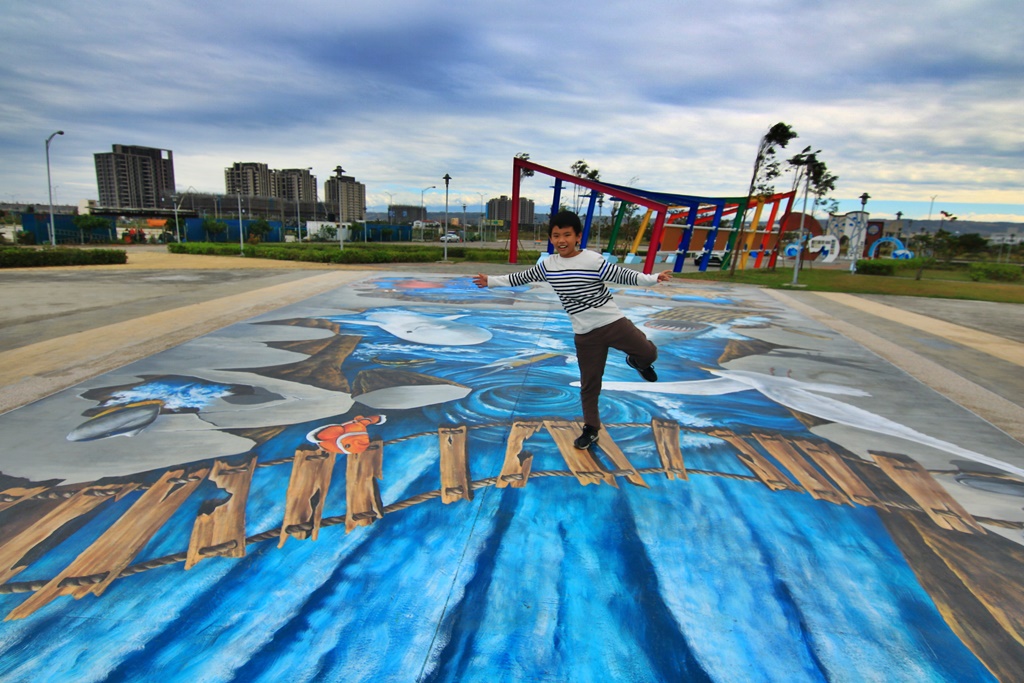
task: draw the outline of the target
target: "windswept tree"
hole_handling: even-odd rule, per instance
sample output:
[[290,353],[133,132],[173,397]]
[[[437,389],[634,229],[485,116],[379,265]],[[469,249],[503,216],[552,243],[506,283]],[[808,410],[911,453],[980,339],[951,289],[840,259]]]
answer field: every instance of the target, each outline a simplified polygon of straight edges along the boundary
[[[748,209],[756,196],[769,196],[774,194],[774,180],[782,174],[781,164],[777,157],[777,149],[786,147],[790,141],[799,136],[791,126],[783,122],[778,122],[769,128],[760,141],[755,159],[752,176],[748,190],[747,205]],[[739,233],[733,248],[733,254],[737,253],[744,239],[745,227],[745,222],[741,219]],[[738,258],[730,258],[730,273],[734,273]],[[758,226],[751,226],[755,231]]]
[[[520,181],[524,178],[531,177],[534,175],[534,171],[531,169],[520,168]],[[520,159],[526,161],[530,161],[530,155],[527,153],[517,153],[514,158]]]
[[[817,158],[822,150],[810,151],[812,146],[808,146],[798,154],[788,160],[789,165],[796,170],[793,187],[798,193],[801,182],[804,186],[805,197],[804,204],[805,210],[808,197],[812,195],[815,197],[812,207],[812,215],[814,206],[821,205],[827,202],[826,198],[830,192],[834,191],[838,177],[829,171],[825,162]],[[794,285],[796,281],[796,274],[799,268],[799,263],[802,257],[798,257],[794,269]],[[804,235],[800,234],[797,240],[802,240]]]
[[[600,171],[595,168],[590,168],[585,160],[579,160],[571,166],[571,170],[574,176],[581,179],[596,181],[600,180]],[[575,211],[578,215],[582,207],[582,198],[584,195],[580,190],[580,185],[574,185],[574,201]]]

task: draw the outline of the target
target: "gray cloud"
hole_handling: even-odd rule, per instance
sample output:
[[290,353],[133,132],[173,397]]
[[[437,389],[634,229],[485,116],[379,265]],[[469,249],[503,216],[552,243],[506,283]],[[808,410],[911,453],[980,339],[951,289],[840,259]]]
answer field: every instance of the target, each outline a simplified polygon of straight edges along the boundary
[[[860,0],[840,4],[792,0],[611,3],[491,2],[272,2],[220,3],[101,0],[58,8],[45,3],[9,0],[0,41],[0,200],[43,201],[46,191],[43,140],[57,128],[67,131],[50,149],[62,201],[97,196],[91,156],[117,142],[174,149],[179,186],[222,192],[223,168],[236,161],[263,161],[275,167],[312,167],[322,180],[339,163],[367,185],[370,206],[396,201],[418,203],[420,191],[450,172],[459,201],[510,192],[511,157],[521,151],[540,163],[564,169],[584,158],[611,182],[693,194],[734,195],[744,192],[758,138],[775,121],[787,121],[800,133],[797,145],[813,144],[840,179],[836,196],[921,200],[937,194],[949,200],[1017,206],[1024,221],[1024,122],[1024,83],[1019,65],[1024,36],[1016,3],[997,0],[880,3]],[[546,183],[534,178],[523,190],[543,203],[549,200]],[[425,200],[437,207],[438,194],[427,192]]]

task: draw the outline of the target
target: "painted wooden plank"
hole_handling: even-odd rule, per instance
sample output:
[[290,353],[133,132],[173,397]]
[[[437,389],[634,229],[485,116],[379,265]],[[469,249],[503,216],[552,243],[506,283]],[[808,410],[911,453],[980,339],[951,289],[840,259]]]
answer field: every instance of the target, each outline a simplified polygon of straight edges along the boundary
[[246,553],[245,514],[252,477],[255,470],[256,456],[252,456],[241,465],[233,466],[219,460],[214,463],[208,479],[216,484],[227,495],[227,499],[212,500],[202,506],[193,526],[185,566],[186,571],[206,557],[215,556],[238,558],[244,557]]
[[606,431],[599,441],[597,447],[608,456],[619,472],[626,472],[625,476],[626,480],[635,485],[645,488],[651,488],[628,459],[621,449],[612,439],[609,433]]
[[576,449],[573,442],[582,430],[582,425],[574,422],[553,421],[545,420],[543,424],[552,437],[569,468],[579,481],[581,485],[598,484],[603,481],[617,488],[615,477],[603,469],[594,459],[589,450]]
[[467,436],[467,429],[465,424],[453,427],[443,426],[438,429],[438,436],[440,451],[440,463],[441,497],[443,503],[448,504],[462,500],[472,501],[473,495],[468,469]]
[[60,595],[71,595],[77,599],[91,593],[100,596],[128,565],[137,554],[200,484],[208,472],[208,467],[186,474],[184,469],[167,471],[105,532],[58,575],[9,614],[6,619],[19,619],[28,616]]
[[903,455],[887,453],[870,452],[882,471],[918,504],[937,526],[945,529],[967,533],[986,534],[985,530],[931,475],[926,469],[917,462]]
[[542,425],[540,421],[515,421],[512,425],[506,448],[504,462],[495,487],[502,488],[510,486],[514,488],[522,488],[526,486],[532,467],[533,454],[523,450],[524,442],[539,430]]
[[809,441],[804,439],[795,439],[794,444],[820,466],[851,500],[861,505],[885,508],[885,503],[881,501],[867,485],[851,468],[844,459],[827,444]]
[[796,479],[813,498],[841,505],[852,505],[848,498],[836,488],[816,469],[785,439],[775,434],[763,433],[753,433],[754,438],[793,475]]
[[689,480],[680,446],[679,434],[680,432],[678,423],[660,418],[652,418],[652,429],[655,442],[667,479]]
[[358,526],[367,526],[384,515],[384,507],[381,500],[378,480],[382,480],[383,441],[374,440],[364,452],[347,456],[346,479],[346,534]]
[[281,529],[278,547],[282,547],[289,536],[302,540],[310,539],[317,540],[320,524],[322,519],[324,502],[328,493],[335,461],[335,454],[318,449],[302,449],[296,449],[287,492],[284,519]]
[[136,488],[138,484],[110,484],[84,487],[60,503],[32,525],[5,542],[0,547],[0,584],[5,583],[26,567],[19,565],[20,560],[38,545],[74,519],[89,512],[108,500],[117,500]]
[[803,491],[803,489],[796,485],[789,479],[772,463],[743,438],[730,430],[716,429],[707,432],[712,436],[723,440],[736,448],[738,459],[766,486],[772,490],[778,491],[782,490]]
[[50,486],[37,486],[33,487],[13,487],[0,491],[0,511],[5,510],[17,504],[23,500],[33,497],[48,490]]

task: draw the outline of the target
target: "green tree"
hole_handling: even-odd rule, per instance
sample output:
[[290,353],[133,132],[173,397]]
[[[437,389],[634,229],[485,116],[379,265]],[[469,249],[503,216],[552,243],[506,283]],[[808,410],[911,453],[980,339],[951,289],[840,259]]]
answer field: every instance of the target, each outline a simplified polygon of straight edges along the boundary
[[218,236],[227,233],[228,227],[226,223],[210,218],[205,218],[202,224],[202,228],[208,240],[215,241]]
[[99,216],[90,214],[82,214],[74,216],[73,222],[80,232],[81,243],[85,244],[85,233],[97,230],[105,230],[109,232],[111,225],[110,219]]
[[973,255],[987,249],[989,245],[989,240],[976,233],[969,233],[957,237],[956,241],[959,252]]
[[251,240],[258,242],[263,240],[273,229],[271,225],[264,219],[257,219],[246,226]]

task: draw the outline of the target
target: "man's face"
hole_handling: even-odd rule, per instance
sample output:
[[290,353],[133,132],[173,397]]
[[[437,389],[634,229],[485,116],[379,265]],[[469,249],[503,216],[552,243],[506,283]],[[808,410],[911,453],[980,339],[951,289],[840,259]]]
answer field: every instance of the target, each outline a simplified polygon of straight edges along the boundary
[[577,253],[577,246],[578,238],[572,227],[560,227],[556,226],[551,229],[550,240],[559,256],[570,257]]

